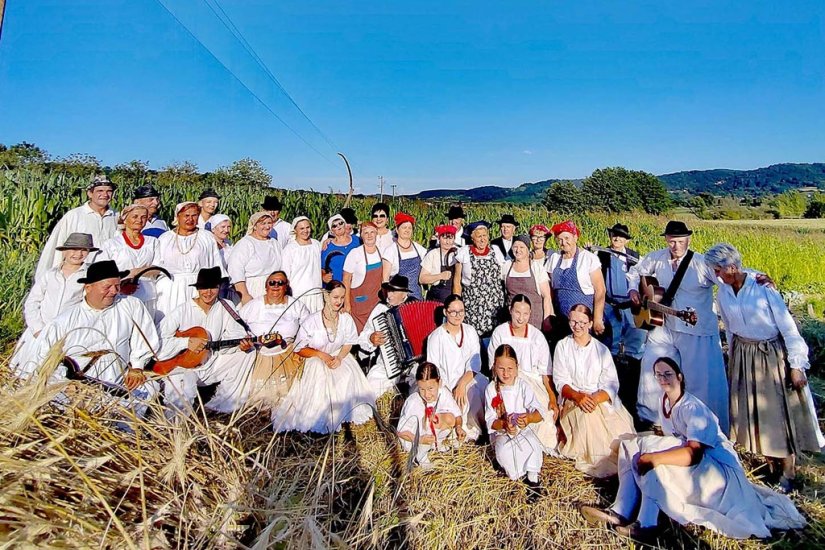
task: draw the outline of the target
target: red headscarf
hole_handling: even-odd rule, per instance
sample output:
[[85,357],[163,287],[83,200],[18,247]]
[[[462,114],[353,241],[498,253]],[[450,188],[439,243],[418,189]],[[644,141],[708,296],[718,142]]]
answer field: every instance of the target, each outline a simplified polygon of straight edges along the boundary
[[554,236],[557,236],[563,232],[567,232],[579,237],[580,233],[575,223],[571,220],[567,220],[552,226],[551,230]]
[[397,227],[402,224],[408,222],[415,225],[415,218],[407,213],[402,212],[398,212],[394,218],[395,226]]
[[457,231],[457,228],[451,225],[446,224],[442,224],[435,228],[435,233],[439,236],[443,235],[448,234],[456,235]]
[[537,233],[546,235],[552,232],[545,225],[541,224],[537,224],[532,226],[529,230],[529,235],[532,236]]

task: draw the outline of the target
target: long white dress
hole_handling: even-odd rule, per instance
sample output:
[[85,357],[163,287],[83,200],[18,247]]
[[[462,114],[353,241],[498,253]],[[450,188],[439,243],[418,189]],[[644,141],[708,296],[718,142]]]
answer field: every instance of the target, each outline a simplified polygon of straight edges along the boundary
[[[219,383],[214,395],[204,406],[209,409],[229,414],[245,403],[249,388],[247,382],[254,362],[255,352],[244,353],[237,346],[212,352],[204,364],[193,369],[176,368],[164,378],[165,402],[175,409],[185,414],[189,414],[199,386]],[[174,336],[177,330],[183,331],[195,327],[201,327],[207,330],[211,340],[234,340],[248,335],[220,303],[214,303],[207,314],[194,300],[189,300],[166,315],[161,322],[159,330],[162,344],[159,359],[168,359],[187,349],[188,338]]]
[[565,433],[568,441],[558,449],[566,457],[575,459],[577,469],[593,477],[606,477],[617,474],[617,453],[620,440],[624,437],[631,437],[635,432],[632,417],[622,404],[618,395],[619,384],[617,374],[609,348],[594,338],[584,347],[575,342],[571,335],[561,340],[556,347],[554,358],[554,380],[559,396],[566,384],[576,391],[591,394],[601,390],[608,394],[610,400],[600,403],[594,412],[586,413],[571,400],[562,399],[561,427]]
[[555,451],[558,443],[554,416],[549,407],[550,397],[543,381],[544,376],[552,377],[553,373],[551,357],[548,344],[542,332],[532,325],[527,324],[527,337],[517,336],[513,334],[509,323],[503,323],[493,331],[488,346],[488,356],[492,364],[495,351],[501,344],[508,344],[514,348],[518,359],[519,377],[530,386],[537,400],[541,406],[539,410],[544,420],[532,426],[543,446],[546,453],[551,454]]
[[[664,416],[660,406],[660,421],[665,436],[643,436],[622,442],[619,457],[620,489],[612,509],[623,517],[631,517],[640,500],[646,517],[638,519],[644,528],[653,525],[659,509],[674,520],[683,525],[693,523],[713,530],[731,538],[770,537],[770,529],[796,529],[804,527],[806,523],[789,498],[759,485],[750,483],[731,443],[722,433],[718,420],[708,407],[692,394],[686,393],[672,408],[670,419]],[[661,451],[684,446],[688,440],[703,444],[704,453],[700,462],[692,466],[660,465],[642,476],[636,471],[635,464],[640,454]]]
[[467,401],[462,411],[463,426],[467,434],[467,439],[473,441],[480,437],[484,420],[484,392],[488,382],[487,378],[480,374],[481,362],[479,338],[475,328],[463,322],[460,334],[456,338],[448,333],[443,325],[434,330],[427,339],[427,361],[434,363],[439,369],[443,387],[453,392],[460,378],[467,372],[473,372],[473,378],[467,387]]
[[301,301],[308,309],[311,314],[321,310],[323,306],[321,262],[321,245],[317,240],[312,239],[308,245],[301,245],[295,240],[290,241],[283,250],[283,263],[282,268],[287,274],[293,296]]
[[[61,314],[44,328],[33,347],[31,355],[24,360],[24,364],[30,361],[39,368],[45,361],[52,347],[65,338],[62,347],[63,354],[72,358],[81,370],[88,368],[86,375],[105,382],[122,386],[127,366],[142,370],[160,347],[158,334],[152,319],[144,305],[137,299],[127,296],[118,296],[112,305],[102,310],[93,308],[84,300]],[[130,400],[121,400],[125,405],[133,407],[137,414],[143,415],[148,407],[147,402],[157,393],[159,386],[154,382],[147,382],[131,392]],[[56,383],[65,378],[67,369],[60,365],[49,380]],[[106,352],[93,360],[87,352]]]
[[[63,257],[57,253],[56,248],[62,245],[70,234],[76,232],[91,234],[94,246],[99,248],[101,244],[116,234],[117,230],[117,212],[111,209],[107,210],[102,216],[93,210],[87,202],[82,205],[67,212],[57,223],[44,246],[36,270],[36,276],[41,274],[53,267],[59,267]],[[86,263],[91,264],[95,259],[97,252],[91,252],[86,259]]]
[[[113,260],[121,271],[150,266],[154,264],[158,243],[158,238],[143,235],[144,241],[142,246],[136,249],[128,245],[122,232],[102,244],[98,260]],[[132,296],[142,301],[152,315],[155,313],[157,297],[156,284],[154,279],[147,276],[141,278],[138,288]]]
[[[431,418],[427,416],[427,409],[431,408],[433,414],[449,413],[457,417],[461,417],[461,412],[450,391],[440,385],[436,400],[432,402],[425,402],[422,396],[417,391],[408,396],[402,408],[396,432],[410,431],[414,436],[417,431],[419,436],[432,435],[435,430],[436,444],[423,444],[419,442],[416,460],[420,462],[425,461],[430,450],[446,451],[449,447],[444,443],[448,436],[452,433],[453,429],[436,429],[430,426]],[[401,447],[408,452],[412,449],[412,442],[400,439]]]
[[[288,394],[272,410],[273,429],[277,433],[294,430],[304,432],[331,433],[339,430],[343,422],[364,423],[372,418],[376,398],[353,355],[347,354],[336,369],[330,369],[318,356],[305,359],[302,376],[294,381]],[[299,329],[295,342],[296,352],[304,348],[310,348],[336,356],[344,346],[357,344],[357,333],[353,318],[347,313],[340,313],[336,333],[332,334],[323,323],[323,310],[309,316]]]
[[[497,462],[505,471],[510,479],[517,480],[529,472],[540,473],[543,457],[543,447],[534,430],[535,424],[531,424],[522,429],[520,427],[515,435],[511,435],[503,431],[494,431],[493,424],[498,417],[496,409],[493,405],[493,400],[497,397],[496,384],[492,382],[486,387],[485,398],[485,421],[494,449]],[[519,375],[512,386],[500,385],[499,389],[507,414],[523,414],[535,411],[541,412],[541,407],[529,385]]]
[[197,295],[196,290],[191,285],[195,283],[198,271],[203,268],[220,267],[222,275],[226,274],[222,266],[220,255],[214,238],[211,233],[204,230],[199,230],[183,238],[174,231],[167,231],[158,238],[155,260],[155,265],[163,267],[171,273],[172,279],[161,276],[156,282],[157,296],[156,313],[155,317],[160,321],[164,315]]
[[247,290],[252,297],[256,298],[264,295],[266,280],[273,271],[282,270],[282,251],[281,246],[276,239],[269,239],[263,240],[247,235],[234,244],[227,263],[230,283],[234,285],[240,282],[245,282]]

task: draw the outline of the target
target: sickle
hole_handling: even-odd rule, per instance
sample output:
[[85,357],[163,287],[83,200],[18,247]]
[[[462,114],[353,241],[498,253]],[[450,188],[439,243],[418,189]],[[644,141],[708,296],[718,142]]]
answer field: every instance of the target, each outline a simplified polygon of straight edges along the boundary
[[333,258],[337,256],[344,256],[343,252],[335,250],[329,253],[326,258],[324,264],[324,271],[328,273],[331,272],[330,263]]
[[140,277],[149,272],[153,271],[157,271],[165,275],[172,280],[172,275],[165,268],[158,266],[149,266],[139,271],[133,278],[128,278],[121,281],[125,283],[130,283],[138,285]]

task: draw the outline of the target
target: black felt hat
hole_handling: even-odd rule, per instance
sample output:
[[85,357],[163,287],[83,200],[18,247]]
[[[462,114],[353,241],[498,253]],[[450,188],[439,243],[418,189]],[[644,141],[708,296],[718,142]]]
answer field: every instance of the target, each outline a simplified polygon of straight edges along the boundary
[[517,227],[520,225],[518,221],[517,222],[512,214],[505,214],[496,222],[500,225],[506,223],[512,224],[513,225]]
[[85,284],[92,284],[105,279],[116,278],[121,279],[127,276],[130,271],[120,271],[117,266],[116,262],[112,260],[106,260],[93,263],[88,267],[85,277],[78,279],[78,283]]
[[669,221],[666,225],[664,232],[661,235],[663,236],[680,237],[689,236],[693,234],[692,230],[689,230],[685,223],[681,221]]
[[160,193],[150,184],[147,184],[138,187],[134,189],[132,197],[134,201],[135,200],[145,198],[159,197]]
[[463,219],[466,217],[462,207],[463,206],[458,205],[450,207],[446,217],[450,220],[462,218]]
[[340,214],[344,219],[347,224],[353,225],[357,224],[358,220],[357,216],[354,209],[350,208],[343,208],[340,210]]
[[272,211],[279,211],[283,209],[283,205],[278,196],[272,195],[270,196],[266,196],[262,205],[263,210]]
[[220,287],[223,282],[229,278],[221,277],[221,270],[218,266],[210,268],[203,268],[199,270],[196,281],[195,283],[188,286],[193,286],[197,289],[211,289]]
[[626,239],[632,239],[628,226],[623,224],[617,223],[614,226],[607,228],[607,233],[611,236],[617,236],[622,237]]
[[220,197],[217,192],[213,189],[206,189],[201,192],[199,196],[199,200],[202,200],[206,198],[213,198],[220,199]]
[[409,285],[409,281],[408,277],[396,274],[391,277],[388,282],[382,283],[382,288],[387,291],[399,291],[410,292]]

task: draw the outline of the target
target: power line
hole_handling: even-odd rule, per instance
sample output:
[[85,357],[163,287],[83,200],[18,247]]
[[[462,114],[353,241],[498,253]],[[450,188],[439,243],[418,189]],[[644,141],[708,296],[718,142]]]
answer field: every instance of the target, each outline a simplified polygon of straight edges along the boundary
[[338,166],[334,162],[315,147],[288,124],[264,101],[245,83],[222,61],[218,58],[216,54],[197,37],[165,4],[162,0],[156,0],[173,19],[196,41],[236,80],[271,114],[297,137],[326,161],[333,166]]
[[[301,108],[291,95],[283,86],[246,39],[223,8],[218,0],[203,0],[213,13],[221,22],[224,26],[235,38],[265,73],[276,87],[283,93],[306,120],[329,145],[335,150],[340,149],[310,118]],[[212,5],[213,3],[220,12],[220,15],[216,12]]]

